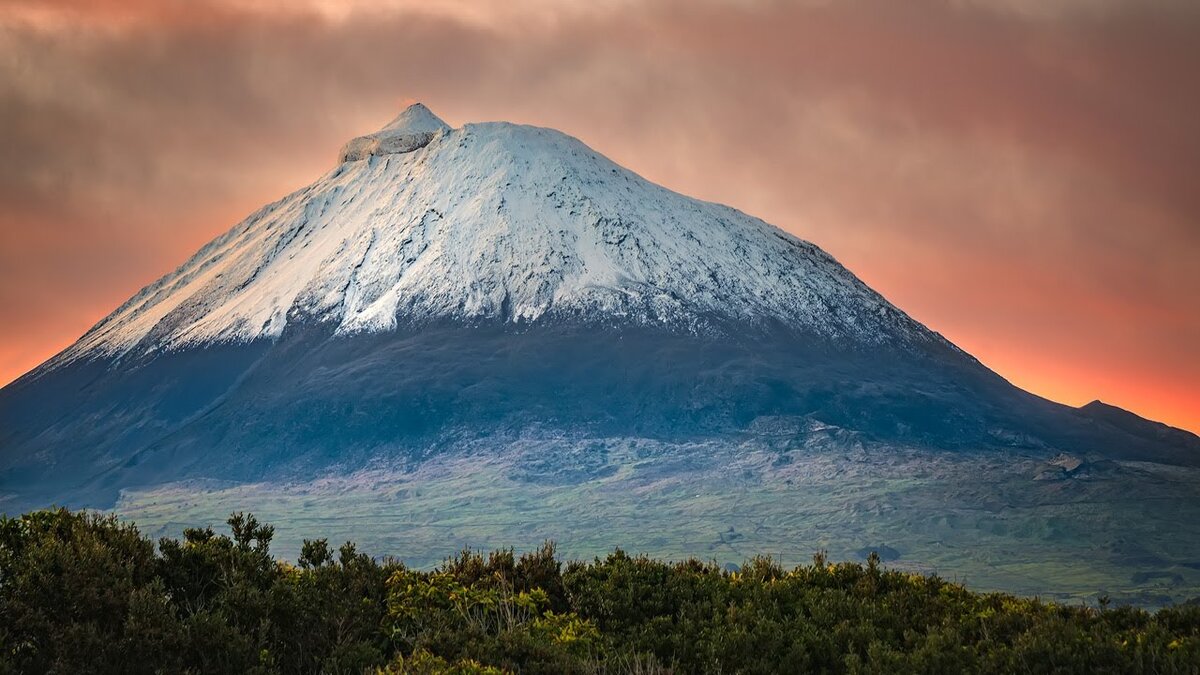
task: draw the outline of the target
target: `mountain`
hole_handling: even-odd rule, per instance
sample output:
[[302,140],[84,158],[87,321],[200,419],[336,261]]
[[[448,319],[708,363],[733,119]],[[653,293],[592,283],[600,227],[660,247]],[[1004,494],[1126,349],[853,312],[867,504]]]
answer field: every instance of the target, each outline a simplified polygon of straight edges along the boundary
[[107,507],[125,490],[201,478],[242,482],[344,475],[383,462],[413,465],[451,451],[514,438],[638,438],[672,442],[732,442],[766,425],[841,430],[859,444],[964,451],[1045,451],[1188,466],[1200,466],[1200,438],[1092,406],[1077,410],[1023,392],[885,300],[822,250],[751,216],[656,186],[558,131],[503,123],[469,124],[454,130],[418,103],[377,133],[351,140],[338,154],[338,165],[311,185],[261,209],[122,305],[62,353],[0,391],[0,489],[15,508],[52,502]]
[[775,324],[860,345],[945,346],[944,341],[901,313],[819,249],[732,209],[689,199],[652,184],[606,160],[576,140],[554,131],[504,124],[468,125],[455,132],[418,104],[376,134],[354,139],[338,154],[345,161],[313,185],[264,208],[196,254],[179,269],[142,291],[46,366],[49,370],[79,360],[144,356],[216,344],[274,340],[299,323],[328,325],[338,336],[394,331],[400,326],[438,322],[523,324],[564,321],[666,327],[694,334],[743,332],[745,326]]

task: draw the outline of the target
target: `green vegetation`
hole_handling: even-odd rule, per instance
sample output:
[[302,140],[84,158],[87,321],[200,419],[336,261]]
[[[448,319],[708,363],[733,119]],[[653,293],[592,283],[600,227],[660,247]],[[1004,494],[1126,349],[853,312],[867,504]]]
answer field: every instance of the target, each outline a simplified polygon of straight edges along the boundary
[[561,563],[550,544],[518,557],[509,549],[486,555],[465,550],[429,572],[411,569],[394,560],[376,561],[348,543],[334,551],[325,540],[305,541],[294,566],[271,557],[272,528],[240,513],[228,519],[230,534],[190,528],[181,541],[164,538],[157,545],[114,517],[58,510],[0,519],[0,672],[25,673],[640,673],[777,672],[1200,673],[1200,604],[1171,607],[1152,613],[1134,608],[1068,606],[994,593],[980,594],[936,577],[883,568],[874,554],[865,564],[831,564],[819,553],[810,564],[786,571],[769,558],[752,558],[736,572],[694,560],[671,564],[616,551],[600,561]]
[[835,560],[861,560],[860,551],[878,550],[892,569],[938,575],[980,589],[1094,605],[1101,596],[1153,609],[1200,596],[1200,470],[1137,463],[1068,480],[1038,480],[1049,457],[991,452],[972,453],[850,447],[843,442],[796,447],[794,435],[776,438],[755,437],[734,448],[718,443],[683,445],[640,440],[547,441],[483,447],[465,456],[434,456],[419,465],[310,480],[239,485],[194,482],[127,491],[114,510],[153,536],[180,536],[184,529],[221,522],[231,510],[252,512],[276,526],[275,549],[292,560],[306,537],[356,541],[364,551],[402,553],[407,564],[424,569],[437,565],[448,551],[508,547],[527,550],[553,539],[565,558],[587,559],[608,554],[614,545],[671,561],[692,558],[737,564],[754,555],[770,554],[787,567],[807,562],[815,550],[827,550]]

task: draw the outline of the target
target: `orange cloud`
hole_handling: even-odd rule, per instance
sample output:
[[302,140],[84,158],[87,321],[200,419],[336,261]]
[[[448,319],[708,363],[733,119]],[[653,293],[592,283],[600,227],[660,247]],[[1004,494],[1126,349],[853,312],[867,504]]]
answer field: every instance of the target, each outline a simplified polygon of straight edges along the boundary
[[679,191],[732,204],[818,243],[901,306],[1018,384],[1072,404],[1097,398],[1200,431],[1200,311],[1200,227],[1200,127],[1193,119],[1199,106],[1200,8],[1167,0],[1037,3],[1014,0],[837,0],[817,2],[512,2],[158,2],[8,0],[0,4],[0,293],[0,381],[11,380],[70,342],[104,314],[251,209],[320,175],[342,141],[390,119],[402,101],[421,99],[451,123],[504,118],[561,128],[644,175]]

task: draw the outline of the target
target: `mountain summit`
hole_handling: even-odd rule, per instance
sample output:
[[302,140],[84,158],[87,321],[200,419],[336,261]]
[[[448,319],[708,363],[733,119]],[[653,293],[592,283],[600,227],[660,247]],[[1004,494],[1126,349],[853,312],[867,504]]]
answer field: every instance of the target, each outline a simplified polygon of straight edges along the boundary
[[407,153],[425,146],[438,134],[449,131],[450,127],[422,104],[418,103],[408,107],[390,123],[376,133],[356,138],[345,145],[339,153],[339,162],[362,160],[372,156]]
[[378,132],[350,140],[339,153],[339,164],[315,183],[259,210],[125,303],[58,356],[0,392],[0,482],[20,502],[107,503],[120,489],[189,478],[247,480],[342,471],[384,460],[414,462],[472,439],[575,435],[732,439],[768,423],[842,429],[860,442],[950,449],[1029,448],[1194,464],[1200,444],[1191,434],[1165,435],[1054,404],[1017,389],[886,301],[819,248],[732,208],[692,199],[648,182],[559,131],[504,123],[469,124],[454,130],[417,103]]
[[330,324],[338,334],[383,331],[440,320],[519,324],[559,320],[663,326],[691,332],[735,331],[775,323],[824,337],[864,344],[925,344],[940,340],[880,297],[819,248],[728,207],[698,201],[659,187],[616,165],[577,140],[555,131],[503,123],[471,124],[453,130],[418,103],[378,132],[354,139],[342,149],[340,165],[313,184],[257,212],[106,318],[52,364],[94,357],[134,356],[214,344],[279,338],[290,324]]

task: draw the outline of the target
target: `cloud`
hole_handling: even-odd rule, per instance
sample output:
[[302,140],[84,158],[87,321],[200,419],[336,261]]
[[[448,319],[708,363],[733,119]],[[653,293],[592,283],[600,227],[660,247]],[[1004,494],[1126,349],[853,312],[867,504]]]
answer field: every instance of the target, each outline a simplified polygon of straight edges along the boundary
[[[451,123],[502,118],[561,128],[659,183],[751,212],[824,246],[895,301],[1017,381],[1077,402],[1096,396],[1200,428],[1200,396],[1185,393],[1200,375],[1200,322],[1194,299],[1200,290],[1200,195],[1193,182],[1200,169],[1200,88],[1192,71],[1200,59],[1200,10],[1173,0],[1026,3],[1020,0],[886,0],[650,2],[333,2],[134,0],[0,1],[0,196],[8,211],[0,223],[0,344],[23,350],[7,374],[33,365],[249,210],[320,175],[343,140],[380,126],[406,102],[422,99]],[[47,324],[63,328],[37,338],[42,354],[22,337]]]

